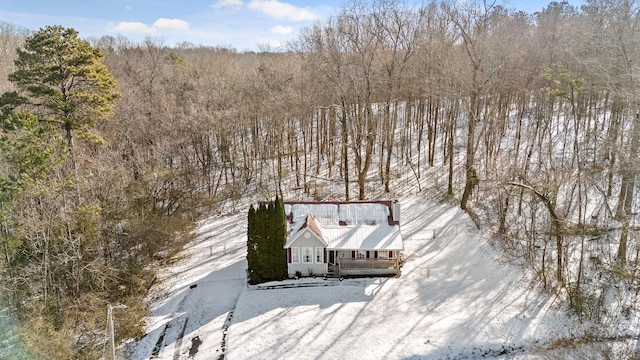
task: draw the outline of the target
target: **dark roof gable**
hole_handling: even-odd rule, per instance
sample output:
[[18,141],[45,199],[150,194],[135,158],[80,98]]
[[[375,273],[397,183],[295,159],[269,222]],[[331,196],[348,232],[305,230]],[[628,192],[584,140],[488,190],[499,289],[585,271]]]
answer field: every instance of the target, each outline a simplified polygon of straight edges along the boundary
[[312,215],[309,214],[301,228],[301,229],[308,228],[313,232],[321,239],[323,238],[322,232],[321,231],[318,225]]

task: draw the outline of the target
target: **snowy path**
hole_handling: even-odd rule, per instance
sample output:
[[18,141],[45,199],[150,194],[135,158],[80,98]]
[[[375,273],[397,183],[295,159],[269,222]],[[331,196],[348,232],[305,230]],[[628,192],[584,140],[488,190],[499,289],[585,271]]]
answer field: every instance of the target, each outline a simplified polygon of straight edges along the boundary
[[281,286],[271,289],[266,286],[245,286],[246,217],[244,213],[235,216],[213,219],[200,229],[197,239],[185,252],[187,256],[162,276],[166,297],[152,303],[152,314],[148,322],[149,335],[133,347],[130,357],[134,359],[217,359],[222,353],[223,329],[226,333],[224,359],[246,359],[464,359],[530,356],[552,339],[567,336],[575,325],[554,307],[554,299],[535,292],[517,268],[497,262],[497,254],[476,230],[466,215],[450,204],[437,204],[416,198],[402,199],[402,230],[405,241],[406,260],[400,278],[360,278],[341,281],[316,279],[291,280],[283,283],[305,285],[298,287]]
[[239,214],[234,216],[217,218],[201,227],[196,235],[196,239],[184,252],[184,258],[159,276],[161,286],[165,289],[155,289],[153,293],[163,293],[162,299],[153,300],[151,306],[151,315],[147,320],[147,336],[137,343],[132,345],[128,357],[134,359],[216,359],[222,352],[223,332],[230,313],[234,308],[240,294],[246,287],[245,275],[246,263],[246,215]]

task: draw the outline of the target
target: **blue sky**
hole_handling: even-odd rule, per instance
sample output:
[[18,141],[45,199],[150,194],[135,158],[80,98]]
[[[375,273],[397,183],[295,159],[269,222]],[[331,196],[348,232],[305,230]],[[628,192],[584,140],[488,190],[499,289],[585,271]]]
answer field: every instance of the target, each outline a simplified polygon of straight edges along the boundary
[[[0,0],[0,21],[19,25],[34,30],[50,25],[60,25],[76,29],[82,38],[123,35],[136,43],[150,37],[171,46],[184,41],[211,46],[221,45],[234,47],[239,51],[258,50],[261,44],[276,49],[295,37],[299,29],[311,25],[315,19],[324,19],[336,13],[345,2],[341,0],[324,0],[318,1],[296,0],[24,0]],[[530,13],[541,10],[552,0],[499,0],[503,5]],[[571,5],[581,5],[585,0],[568,0]],[[414,3],[421,2],[408,0]]]

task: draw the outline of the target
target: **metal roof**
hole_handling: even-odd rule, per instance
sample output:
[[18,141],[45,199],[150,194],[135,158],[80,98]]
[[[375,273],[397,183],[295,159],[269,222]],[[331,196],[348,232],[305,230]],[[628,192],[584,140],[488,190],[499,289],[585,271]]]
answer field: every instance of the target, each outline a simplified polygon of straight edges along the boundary
[[344,250],[404,250],[403,242],[399,224],[390,220],[390,209],[386,204],[378,203],[339,203],[323,202],[321,203],[295,203],[285,204],[285,212],[290,220],[289,229],[290,236],[285,248],[290,247],[300,231],[307,227],[319,236],[327,245],[327,249]]

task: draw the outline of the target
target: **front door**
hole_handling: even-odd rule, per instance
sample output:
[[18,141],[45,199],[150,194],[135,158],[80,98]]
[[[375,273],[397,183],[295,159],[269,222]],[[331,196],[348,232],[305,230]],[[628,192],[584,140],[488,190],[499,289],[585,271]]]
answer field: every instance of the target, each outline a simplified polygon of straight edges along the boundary
[[335,251],[331,250],[329,250],[329,262],[330,264],[334,264],[335,266]]

